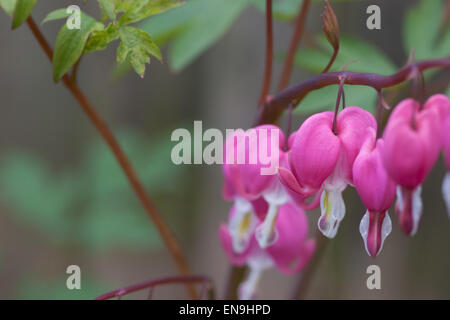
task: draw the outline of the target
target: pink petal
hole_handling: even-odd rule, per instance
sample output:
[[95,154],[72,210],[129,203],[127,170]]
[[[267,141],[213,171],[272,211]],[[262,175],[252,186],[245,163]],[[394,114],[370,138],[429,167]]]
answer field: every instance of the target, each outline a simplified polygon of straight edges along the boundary
[[334,116],[332,112],[322,112],[309,117],[302,125],[296,134],[291,151],[290,163],[295,176],[303,186],[314,190],[318,190],[327,177],[332,173],[336,165],[340,151],[340,143],[339,139],[332,131],[332,122]]

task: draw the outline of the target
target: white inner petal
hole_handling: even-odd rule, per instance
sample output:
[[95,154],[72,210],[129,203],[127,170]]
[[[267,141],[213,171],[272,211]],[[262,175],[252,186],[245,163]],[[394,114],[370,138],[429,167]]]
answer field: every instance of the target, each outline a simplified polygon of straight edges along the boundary
[[269,207],[268,212],[263,223],[256,228],[255,235],[259,245],[262,249],[266,248],[275,242],[278,236],[278,233],[276,229],[275,224],[278,213],[278,206],[272,203],[269,203]]
[[290,198],[284,187],[278,178],[275,183],[273,185],[269,190],[265,191],[263,195],[265,200],[269,203],[274,204],[279,206],[289,201],[291,199]]
[[366,252],[370,255],[367,244],[367,240],[369,229],[369,223],[370,219],[369,218],[369,213],[367,209],[366,212],[361,220],[359,228],[360,233],[363,239],[363,241],[365,245]]
[[235,203],[235,207],[236,211],[234,215],[230,220],[229,225],[229,231],[232,238],[232,243],[234,252],[238,253],[242,253],[248,246],[251,238],[252,233],[256,226],[257,222],[257,218],[253,212],[251,203],[246,200],[242,198],[237,198]]
[[402,188],[399,184],[396,189],[396,194],[397,198],[396,205],[397,206],[399,211],[403,211],[404,207],[404,202],[402,194]]
[[255,295],[256,290],[263,271],[273,266],[273,262],[271,258],[262,250],[258,250],[252,254],[252,255],[249,259],[248,264],[250,271],[248,276],[244,282],[240,285],[238,291],[240,300],[248,300],[252,299]]
[[[369,212],[367,209],[366,212],[361,220],[359,228],[360,233],[362,237],[365,247],[366,251],[370,257],[370,251],[369,253],[368,247],[367,240],[369,232],[370,217]],[[381,231],[381,242],[380,247],[377,253],[377,255],[381,252],[385,240],[392,230],[392,221],[387,210],[382,224]]]
[[443,181],[442,188],[443,197],[445,201],[447,208],[447,212],[450,219],[450,172],[447,172],[445,176]]
[[381,251],[383,247],[384,242],[388,235],[391,233],[392,229],[392,221],[389,215],[388,211],[387,210],[382,224],[382,228],[381,233],[382,239],[381,243],[380,248],[377,254],[379,254]]
[[422,211],[423,205],[421,196],[422,186],[420,185],[414,189],[412,196],[412,211],[413,225],[413,229],[411,233],[411,235],[415,235],[417,231],[419,222],[422,214]]
[[321,215],[318,221],[318,225],[319,229],[325,236],[330,238],[334,238],[337,232],[340,223],[345,215],[345,204],[342,195],[342,191],[339,189],[335,190],[331,190],[325,189],[321,196],[320,207],[321,205]]

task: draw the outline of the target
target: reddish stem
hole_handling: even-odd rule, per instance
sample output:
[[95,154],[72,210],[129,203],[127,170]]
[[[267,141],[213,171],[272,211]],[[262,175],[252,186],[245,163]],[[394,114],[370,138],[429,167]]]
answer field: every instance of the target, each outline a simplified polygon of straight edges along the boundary
[[335,48],[333,46],[333,53],[332,57],[331,57],[329,62],[322,72],[320,73],[327,73],[332,66],[337,56],[339,50],[339,46]]
[[288,108],[290,103],[295,100],[300,101],[310,92],[330,85],[339,84],[342,77],[345,77],[345,85],[359,85],[368,86],[378,90],[396,85],[409,79],[415,70],[423,71],[428,69],[440,67],[443,68],[450,68],[450,57],[448,58],[426,60],[410,64],[403,68],[393,75],[386,76],[370,73],[362,73],[346,71],[334,72],[326,73],[315,76],[283,90],[278,94],[272,97],[270,101],[266,101],[256,123],[260,124],[269,123],[273,123],[278,120],[282,113]]
[[213,298],[213,287],[212,282],[209,278],[202,276],[189,276],[185,277],[181,276],[176,276],[174,277],[169,277],[153,280],[148,281],[132,285],[103,294],[94,299],[97,300],[105,300],[115,298],[121,299],[125,295],[138,291],[146,289],[149,289],[149,294],[147,296],[150,300],[154,291],[155,287],[163,285],[172,284],[187,283],[191,284],[198,283],[202,283],[202,300],[208,297]]
[[258,103],[258,106],[262,106],[265,101],[270,89],[271,80],[272,74],[273,47],[273,30],[272,7],[272,0],[266,0],[266,51],[265,70],[263,83]]
[[[179,270],[182,275],[187,276],[191,273],[175,237],[151,201],[130,162],[111,131],[83,93],[77,84],[67,74],[62,77],[63,83],[72,94],[94,125],[110,148],[120,165],[131,185],[133,190],[141,202],[145,210],[152,220],[176,263]],[[33,34],[51,62],[53,57],[53,51],[31,16],[27,17],[27,23]],[[190,296],[194,299],[197,297],[195,289],[191,286],[188,287]]]
[[296,18],[296,22],[294,32],[290,44],[286,59],[285,60],[282,73],[278,87],[278,91],[283,90],[289,83],[293,67],[294,60],[295,58],[295,54],[302,37],[304,28],[306,21],[307,16],[310,5],[311,0],[304,0]]

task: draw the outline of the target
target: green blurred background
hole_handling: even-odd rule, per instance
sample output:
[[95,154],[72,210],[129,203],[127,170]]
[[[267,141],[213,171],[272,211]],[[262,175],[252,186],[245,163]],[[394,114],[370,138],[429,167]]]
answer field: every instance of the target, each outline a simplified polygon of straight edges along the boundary
[[[2,11],[0,20],[0,299],[91,299],[107,291],[138,282],[177,274],[174,264],[111,154],[68,91],[60,84],[52,83],[52,67],[26,26],[11,32],[11,19]],[[116,45],[83,58],[78,75],[80,86],[117,135],[157,206],[175,232],[195,273],[210,276],[214,281],[219,297],[225,287],[229,265],[219,245],[217,231],[219,224],[225,220],[231,204],[221,199],[222,169],[216,165],[175,166],[170,162],[171,132],[177,128],[193,129],[193,120],[203,120],[203,128],[246,128],[252,123],[263,74],[265,46],[263,0],[187,0],[185,5],[149,19],[140,25],[162,45],[165,64],[153,60],[143,80],[115,62]],[[364,208],[353,189],[346,190],[347,213],[339,232],[328,248],[312,283],[308,298],[345,299],[450,298],[450,224],[441,194],[441,184],[445,169],[441,158],[424,185],[424,212],[418,234],[411,239],[403,235],[394,219],[393,231],[386,241],[381,255],[374,261],[366,253],[358,229]],[[354,60],[360,61],[349,66],[349,70],[390,74],[406,63],[411,48],[415,47],[416,59],[450,56],[450,30],[448,22],[449,1],[433,0],[386,0],[382,1],[330,1],[337,14],[342,35],[341,52],[333,67],[334,71]],[[320,14],[324,2],[313,1],[292,82],[297,82],[319,71],[325,66],[331,50],[321,34]],[[279,74],[292,31],[292,20],[302,0],[275,0],[275,80]],[[306,115],[334,105],[337,88],[332,86],[310,94],[296,112],[292,127],[297,128]],[[296,280],[272,270],[265,274],[260,287],[261,298],[283,299],[288,297]],[[32,15],[39,22],[52,10],[76,4],[93,16],[99,16],[96,1],[39,1]],[[376,94],[370,88],[346,88],[347,103],[373,110]],[[448,90],[449,73],[427,72],[427,95]],[[368,30],[365,25],[367,5],[380,5],[382,17],[382,30]],[[82,290],[66,289],[66,267],[71,264],[80,265],[82,274]],[[366,268],[372,264],[380,265],[382,274],[382,290],[368,290]],[[153,298],[186,298],[182,285],[157,288]],[[388,103],[393,104],[409,94],[409,84],[385,92]],[[62,22],[50,22],[40,27],[52,44]],[[309,213],[312,234],[316,231],[317,211]]]

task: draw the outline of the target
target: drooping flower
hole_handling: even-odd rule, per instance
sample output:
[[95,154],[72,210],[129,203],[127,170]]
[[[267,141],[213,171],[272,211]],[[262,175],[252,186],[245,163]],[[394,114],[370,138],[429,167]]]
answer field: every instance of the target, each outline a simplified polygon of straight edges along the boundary
[[390,117],[383,136],[385,142],[382,153],[383,163],[389,175],[397,185],[397,194],[396,211],[402,231],[411,236],[416,233],[422,212],[421,187],[423,182],[439,156],[441,141],[441,125],[438,111],[427,107],[428,101],[422,110],[418,101],[411,99],[405,99],[396,106]]
[[442,187],[443,197],[445,201],[447,208],[447,212],[450,218],[450,151],[450,99],[446,96],[442,94],[435,94],[428,99],[426,105],[425,103],[425,108],[431,109],[435,109],[439,114],[441,121],[442,126],[441,129],[442,144],[444,156],[445,164],[446,162],[447,172],[444,178]]
[[[260,218],[268,220],[269,227],[275,222],[278,205],[286,201],[287,196],[283,197],[283,191],[276,175],[280,160],[283,156],[284,135],[278,127],[271,125],[264,125],[244,131],[237,130],[227,137],[224,153],[223,173],[225,178],[223,193],[224,198],[228,200],[234,200],[236,213],[230,221],[229,228],[233,241],[233,247],[236,252],[242,252],[247,245],[254,227]],[[260,202],[264,198],[268,202],[264,201],[265,205],[269,204],[269,215],[266,210],[262,210],[263,214],[259,214],[255,208],[255,201]],[[276,230],[269,228],[265,235],[267,244],[276,237]]]
[[443,144],[444,156],[447,172],[444,178],[442,188],[443,195],[447,208],[447,212],[450,219],[450,116],[448,116],[443,125],[442,131],[443,133]]
[[377,139],[376,143],[373,142],[376,134],[372,129],[368,129],[368,134],[369,138],[362,148],[353,165],[353,179],[355,187],[359,195],[367,210],[362,219],[360,225],[360,232],[364,242],[367,253],[374,258],[379,254],[383,246],[384,241],[392,229],[392,223],[389,215],[387,211],[395,199],[396,185],[385,170],[380,153],[385,142],[381,139]]
[[[279,235],[273,244],[265,249],[260,248],[253,232],[251,239],[242,252],[238,253],[234,251],[229,227],[226,225],[222,225],[219,230],[219,235],[222,246],[228,258],[232,264],[240,266],[245,265],[249,266],[250,272],[247,279],[240,287],[239,291],[241,299],[248,299],[253,298],[261,273],[265,270],[274,266],[281,272],[287,274],[293,274],[303,269],[310,259],[315,249],[315,241],[312,239],[307,239],[308,231],[308,221],[303,210],[290,202],[280,206],[278,217],[275,224],[279,231]],[[233,207],[230,212],[228,220],[232,220],[237,208]]]
[[348,184],[352,184],[352,169],[353,163],[363,143],[366,129],[371,128],[376,129],[376,121],[370,113],[358,107],[347,107],[337,116],[336,133],[332,131],[334,114],[330,112],[322,112],[309,117],[301,126],[294,136],[289,157],[289,169],[283,168],[279,169],[280,178],[284,185],[292,191],[304,196],[308,196],[318,192],[323,188],[320,201],[321,207],[321,215],[318,222],[318,227],[324,235],[331,238],[335,236],[340,222],[345,216],[345,204],[341,194]]

